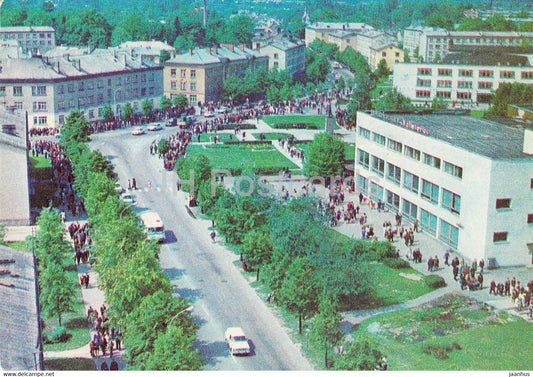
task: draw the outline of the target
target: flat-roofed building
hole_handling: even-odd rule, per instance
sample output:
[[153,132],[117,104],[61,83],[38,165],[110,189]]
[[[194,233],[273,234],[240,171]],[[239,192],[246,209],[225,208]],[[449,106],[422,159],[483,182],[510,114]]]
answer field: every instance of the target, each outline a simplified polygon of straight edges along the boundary
[[279,71],[286,70],[291,74],[293,78],[304,73],[306,68],[305,61],[305,44],[299,40],[281,40],[269,44],[259,49],[262,54],[268,56],[269,66],[269,70],[275,69]]
[[12,40],[16,40],[24,52],[28,52],[32,54],[36,54],[43,53],[56,46],[55,29],[48,26],[11,26],[9,27],[0,27],[0,41]]
[[107,105],[111,106],[116,115],[120,115],[122,107],[125,103],[131,103],[136,111],[142,112],[141,102],[146,99],[151,101],[156,109],[159,105],[159,100],[163,93],[163,67],[132,56],[126,51],[106,50],[97,49],[93,51],[82,48],[73,48],[59,47],[50,51],[46,56],[27,59],[5,59],[0,62],[2,69],[0,73],[0,103],[7,107],[13,107],[27,111],[29,115],[29,127],[60,127],[71,110],[78,110],[90,121],[102,119],[102,108]]
[[166,61],[164,67],[164,94],[170,98],[181,93],[187,97],[190,105],[221,100],[223,84],[231,75],[242,76],[248,71],[254,72],[259,69],[268,70],[268,57],[258,51],[249,49],[244,46],[225,45],[225,46],[191,50],[187,53],[177,56],[173,59]]
[[27,148],[28,144],[27,133],[27,121],[25,112],[18,110],[9,110],[0,109],[0,178],[0,219],[0,223],[11,225],[30,225],[30,205],[28,171],[28,155]]
[[[504,266],[531,265],[533,245],[533,131],[519,126],[509,126],[470,116],[443,114],[431,114],[421,115],[403,112],[357,112],[356,158],[356,190],[375,201],[382,201],[390,211],[402,214],[405,227],[418,221],[424,232],[438,239],[470,260],[484,258],[489,265]],[[421,253],[432,253],[426,249]]]

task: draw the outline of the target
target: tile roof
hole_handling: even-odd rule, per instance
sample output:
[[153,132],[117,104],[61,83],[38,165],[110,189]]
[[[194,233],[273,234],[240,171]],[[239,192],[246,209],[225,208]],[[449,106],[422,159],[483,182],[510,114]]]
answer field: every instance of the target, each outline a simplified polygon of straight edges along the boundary
[[13,261],[15,263],[0,263],[0,340],[0,369],[9,370],[36,370],[35,360],[37,360],[37,368],[40,369],[39,364],[40,357],[38,345],[39,337],[38,315],[36,301],[36,287],[33,258],[31,253],[12,249],[4,246],[0,246],[0,262]]
[[179,55],[174,58],[167,61],[166,63],[203,65],[221,63],[227,61],[247,60],[253,57],[258,58],[263,57],[267,58],[267,56],[257,51],[246,48],[243,50],[236,46],[234,47],[233,51],[227,47],[222,46],[217,48],[211,48],[195,49],[190,52]]

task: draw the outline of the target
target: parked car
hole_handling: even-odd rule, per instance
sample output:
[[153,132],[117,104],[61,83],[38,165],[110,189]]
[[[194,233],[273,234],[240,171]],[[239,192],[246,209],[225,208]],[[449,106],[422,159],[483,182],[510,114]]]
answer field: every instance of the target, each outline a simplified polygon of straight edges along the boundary
[[133,130],[131,134],[134,135],[142,135],[146,133],[144,129],[141,127],[137,127],[137,128]]
[[223,114],[227,113],[229,109],[227,107],[223,106],[219,108],[215,111],[218,113]]
[[177,118],[171,118],[167,120],[165,124],[166,127],[173,127],[177,126],[178,122],[177,123]]
[[210,111],[206,111],[204,114],[204,117],[207,118],[214,117],[215,115],[214,113]]
[[240,327],[231,327],[226,330],[225,335],[225,341],[230,351],[234,355],[250,355],[250,346],[243,331]]
[[157,123],[153,124],[152,124],[149,126],[147,128],[148,131],[155,131],[162,130],[163,128],[163,126],[161,124]]

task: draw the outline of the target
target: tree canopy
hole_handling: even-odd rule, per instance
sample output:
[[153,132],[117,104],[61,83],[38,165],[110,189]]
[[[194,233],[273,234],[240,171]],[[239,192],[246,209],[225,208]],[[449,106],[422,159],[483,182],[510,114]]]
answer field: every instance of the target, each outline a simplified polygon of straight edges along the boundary
[[309,177],[317,176],[320,177],[329,177],[339,175],[342,171],[344,164],[344,144],[335,136],[326,133],[316,134],[307,150],[304,168],[305,170],[305,174]]

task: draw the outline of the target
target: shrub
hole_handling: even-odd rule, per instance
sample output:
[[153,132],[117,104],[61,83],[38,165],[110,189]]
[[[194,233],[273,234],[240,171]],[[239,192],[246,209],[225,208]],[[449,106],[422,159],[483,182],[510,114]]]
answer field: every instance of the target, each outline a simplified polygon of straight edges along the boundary
[[424,279],[427,286],[434,289],[444,287],[446,286],[445,280],[440,276],[436,275],[426,275]]
[[451,346],[439,344],[431,343],[427,343],[422,346],[422,352],[432,355],[441,360],[449,358],[448,353],[455,349],[456,350],[461,350],[462,348],[457,342],[453,342]]
[[409,268],[410,267],[410,263],[409,262],[402,259],[396,258],[392,258],[388,257],[383,259],[383,264],[390,268],[397,269]]
[[44,336],[45,343],[53,343],[51,344],[66,342],[72,336],[69,334],[67,334],[65,326],[58,326],[53,329],[49,334]]

